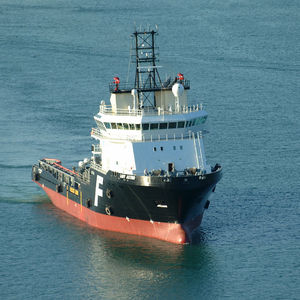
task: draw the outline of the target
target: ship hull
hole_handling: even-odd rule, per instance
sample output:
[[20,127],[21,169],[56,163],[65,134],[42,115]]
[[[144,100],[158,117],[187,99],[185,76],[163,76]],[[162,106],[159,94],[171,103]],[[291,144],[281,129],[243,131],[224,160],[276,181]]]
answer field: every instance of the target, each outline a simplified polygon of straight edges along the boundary
[[202,176],[172,177],[148,176],[135,176],[119,174],[112,172],[102,173],[96,169],[90,171],[91,175],[87,182],[76,175],[67,175],[72,179],[74,184],[68,184],[60,178],[56,168],[51,169],[35,165],[33,169],[32,179],[44,190],[54,205],[91,226],[104,230],[149,237],[158,239],[177,244],[192,243],[192,233],[201,223],[204,212],[209,203],[208,198],[214,191],[216,184],[221,179],[221,169],[213,173]]
[[201,214],[193,224],[179,224],[160,222],[131,219],[122,217],[110,216],[98,213],[74,201],[69,199],[53,190],[39,184],[47,194],[53,204],[60,209],[94,227],[104,230],[114,231],[117,232],[142,236],[158,239],[177,244],[190,243],[190,236],[195,226],[197,227],[200,225],[202,218]]

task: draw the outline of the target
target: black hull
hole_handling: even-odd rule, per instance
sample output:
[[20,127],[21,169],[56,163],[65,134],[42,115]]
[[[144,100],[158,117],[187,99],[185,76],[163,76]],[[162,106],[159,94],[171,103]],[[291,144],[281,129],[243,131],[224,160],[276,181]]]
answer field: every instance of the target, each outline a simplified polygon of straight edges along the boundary
[[[105,213],[105,207],[111,207],[112,213],[117,216],[143,220],[150,220],[162,222],[176,222],[181,224],[202,213],[209,196],[212,191],[221,177],[221,172],[217,172],[207,175],[202,176],[172,177],[167,178],[161,177],[153,177],[145,176],[137,177],[133,180],[123,179],[109,171],[104,177],[103,186],[103,198],[99,205],[95,210],[101,213]],[[111,197],[107,197],[107,191],[111,191]]]

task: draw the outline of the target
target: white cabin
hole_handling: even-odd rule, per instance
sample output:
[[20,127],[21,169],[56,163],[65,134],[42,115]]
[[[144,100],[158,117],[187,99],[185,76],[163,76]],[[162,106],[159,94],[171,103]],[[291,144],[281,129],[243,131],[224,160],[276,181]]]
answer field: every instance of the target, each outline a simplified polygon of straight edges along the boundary
[[92,130],[92,137],[99,140],[98,155],[101,156],[101,168],[105,171],[115,171],[121,173],[142,175],[155,170],[161,170],[168,173],[172,169],[182,173],[185,169],[195,168],[204,172],[210,172],[210,166],[206,162],[202,134],[207,116],[201,105],[187,106],[187,96],[185,91],[179,99],[179,107],[176,108],[176,99],[170,90],[162,91],[157,92],[156,104],[159,105],[155,108],[134,109],[134,96],[129,93],[112,93],[110,98],[111,106],[101,103],[99,113],[94,117],[98,127]]

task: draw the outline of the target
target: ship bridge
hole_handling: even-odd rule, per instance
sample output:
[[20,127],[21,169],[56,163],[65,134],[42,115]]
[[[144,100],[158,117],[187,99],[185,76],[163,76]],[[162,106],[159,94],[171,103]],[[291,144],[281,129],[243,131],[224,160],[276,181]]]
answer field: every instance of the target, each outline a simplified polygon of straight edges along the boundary
[[164,110],[160,108],[152,108],[136,109],[134,110],[129,107],[128,109],[118,109],[116,112],[112,107],[101,103],[99,112],[94,118],[98,127],[92,129],[92,136],[97,139],[105,138],[109,139],[126,140],[143,141],[157,139],[182,138],[190,136],[192,132],[205,132],[205,128],[204,125],[208,116],[202,105],[183,106],[178,110]]

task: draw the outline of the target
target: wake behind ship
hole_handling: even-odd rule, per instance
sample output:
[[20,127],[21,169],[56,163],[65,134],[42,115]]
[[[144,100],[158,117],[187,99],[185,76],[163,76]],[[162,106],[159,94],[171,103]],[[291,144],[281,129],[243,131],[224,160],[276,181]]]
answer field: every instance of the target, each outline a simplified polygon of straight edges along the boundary
[[99,111],[94,117],[97,127],[92,129],[91,136],[97,141],[92,146],[91,157],[79,162],[79,168],[71,170],[63,167],[60,160],[45,158],[40,160],[32,168],[32,180],[44,189],[54,205],[94,227],[107,230],[150,237],[180,244],[191,242],[191,234],[201,223],[204,211],[209,207],[209,199],[222,175],[222,168],[218,163],[212,168],[206,161],[203,139],[207,114],[200,103],[190,105],[187,98],[190,82],[179,72],[176,77],[162,81],[158,72],[156,39],[157,30],[137,31],[133,33],[135,72],[134,84],[122,83],[117,76],[110,85],[110,105],[101,100]]

